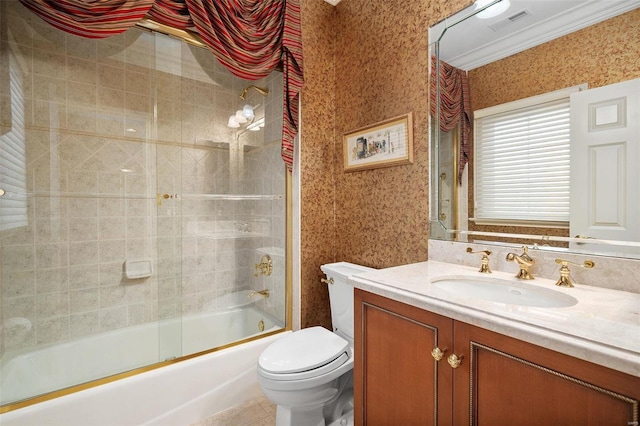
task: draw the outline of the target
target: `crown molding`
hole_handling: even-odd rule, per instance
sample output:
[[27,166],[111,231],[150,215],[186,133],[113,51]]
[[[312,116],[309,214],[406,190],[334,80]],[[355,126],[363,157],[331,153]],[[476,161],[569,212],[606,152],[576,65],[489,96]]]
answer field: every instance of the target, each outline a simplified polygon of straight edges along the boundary
[[587,2],[560,15],[543,21],[536,25],[508,35],[488,44],[481,46],[466,53],[453,58],[449,58],[447,62],[461,69],[468,71],[528,49],[611,18],[640,7],[640,0],[629,0],[621,2],[614,2],[597,0]]

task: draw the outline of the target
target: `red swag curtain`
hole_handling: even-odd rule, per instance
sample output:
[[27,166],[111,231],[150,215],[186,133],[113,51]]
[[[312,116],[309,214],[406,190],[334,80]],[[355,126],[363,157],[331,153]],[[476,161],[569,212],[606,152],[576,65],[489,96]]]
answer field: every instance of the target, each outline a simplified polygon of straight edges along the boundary
[[436,78],[436,59],[432,56],[431,71],[430,95],[431,115],[436,116],[437,98],[436,83],[440,80],[440,121],[439,126],[441,131],[450,131],[460,123],[461,127],[460,148],[458,166],[458,176],[459,184],[466,164],[469,160],[472,126],[472,116],[469,87],[467,73],[440,60],[440,78]]
[[284,115],[282,149],[282,157],[290,171],[293,161],[293,141],[297,132],[299,93],[303,85],[302,48],[299,0],[19,0],[23,4],[46,22],[64,31],[87,38],[103,38],[123,32],[135,25],[140,20],[147,17],[160,23],[184,30],[195,30],[221,63],[235,75],[243,79],[254,80],[267,76],[278,64],[282,63],[284,74]]

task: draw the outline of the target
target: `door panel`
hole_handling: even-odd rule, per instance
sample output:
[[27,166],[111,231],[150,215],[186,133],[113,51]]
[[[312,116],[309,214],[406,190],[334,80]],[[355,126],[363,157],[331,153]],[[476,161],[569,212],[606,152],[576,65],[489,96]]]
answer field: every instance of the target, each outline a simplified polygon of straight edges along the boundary
[[638,420],[637,416],[640,379],[476,327],[459,322],[454,322],[455,350],[469,359],[461,367],[469,368],[469,376],[459,368],[455,371],[454,394],[455,402],[454,425],[489,425],[494,426],[509,425],[530,426],[547,425],[626,425]]
[[[381,425],[451,425],[451,394],[452,370],[446,363],[446,356],[451,348],[451,320],[413,307],[356,290],[356,336],[356,354],[354,372],[355,424],[372,426]],[[438,362],[432,357],[431,352],[437,346],[447,354]],[[363,301],[362,294],[366,295]]]
[[640,161],[640,78],[629,81],[571,94],[571,236],[579,235],[609,240],[640,241],[640,221],[637,214],[640,209],[640,173],[637,165]]

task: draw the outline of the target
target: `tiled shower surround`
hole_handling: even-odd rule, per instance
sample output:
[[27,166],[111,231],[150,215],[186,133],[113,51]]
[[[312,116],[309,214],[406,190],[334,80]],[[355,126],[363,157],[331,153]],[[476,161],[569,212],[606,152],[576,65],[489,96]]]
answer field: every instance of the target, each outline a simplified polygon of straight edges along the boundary
[[[1,1],[1,68],[11,70],[11,84],[7,84],[4,71],[0,85],[0,138],[13,137],[23,140],[26,154],[26,226],[0,230],[2,351],[37,347],[128,326],[219,307],[217,297],[241,289],[271,289],[271,297],[258,303],[277,318],[284,321],[285,171],[280,155],[282,112],[282,74],[274,73],[263,80],[250,82],[233,77],[208,50],[189,45],[170,37],[134,28],[122,34],[100,40],[83,39],[57,30],[29,13],[16,1]],[[265,116],[266,126],[258,132],[227,128],[227,120],[244,102],[238,97],[243,88],[251,84],[270,88],[268,98],[250,90],[247,102],[257,106],[256,117]],[[154,269],[151,278],[127,279],[123,269],[124,261],[150,259]],[[254,277],[254,266],[264,251],[271,254],[275,265],[272,277]],[[258,195],[257,199],[239,200],[233,194]]]

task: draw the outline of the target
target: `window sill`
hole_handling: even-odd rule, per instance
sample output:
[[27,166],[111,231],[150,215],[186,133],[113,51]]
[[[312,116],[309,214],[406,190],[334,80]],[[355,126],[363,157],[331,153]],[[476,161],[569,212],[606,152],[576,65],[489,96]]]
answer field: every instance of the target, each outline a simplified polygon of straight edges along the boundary
[[512,226],[536,228],[569,229],[569,222],[561,221],[541,221],[529,220],[507,219],[474,218],[469,218],[469,221],[473,222],[477,225],[504,226]]

